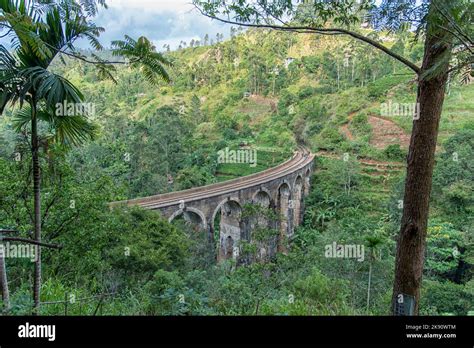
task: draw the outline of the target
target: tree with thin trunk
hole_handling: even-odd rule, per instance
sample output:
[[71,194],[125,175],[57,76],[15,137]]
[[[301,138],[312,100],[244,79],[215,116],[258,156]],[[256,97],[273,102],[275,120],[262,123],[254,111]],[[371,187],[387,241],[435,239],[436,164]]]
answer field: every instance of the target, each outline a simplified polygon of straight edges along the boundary
[[383,239],[381,237],[377,236],[367,236],[366,239],[367,245],[370,251],[369,258],[369,267],[368,278],[367,295],[366,308],[367,314],[369,314],[370,308],[371,287],[372,283],[372,279],[373,263],[376,258],[376,249],[383,243]]
[[[7,315],[11,307],[10,297],[6,265],[5,260],[4,249],[0,256],[0,286],[4,305],[3,312]],[[37,247],[36,252],[38,252],[41,246],[49,248],[60,249],[63,247],[57,245],[45,243],[37,242],[38,241],[19,237],[10,237],[3,235],[6,233],[14,233],[17,231],[5,230],[0,230],[0,241],[4,242],[17,242],[34,245]],[[40,255],[36,254],[37,258]]]
[[7,275],[6,271],[5,256],[2,252],[0,255],[0,283],[2,296],[3,304],[3,312],[6,313],[9,311],[10,307],[10,302],[9,289]]
[[[33,220],[35,242],[42,243],[41,225],[41,178],[39,124],[44,122],[53,128],[56,138],[65,145],[76,145],[92,137],[95,128],[87,121],[87,115],[77,112],[78,108],[74,107],[73,114],[58,111],[58,106],[67,103],[76,106],[83,104],[84,96],[72,83],[63,77],[52,72],[51,65],[55,60],[60,59],[64,62],[65,57],[79,60],[96,66],[100,78],[113,78],[116,64],[124,64],[140,69],[146,79],[155,85],[160,78],[169,81],[169,76],[163,66],[171,63],[159,53],[149,40],[144,37],[135,40],[127,36],[122,40],[112,42],[113,54],[121,59],[115,62],[105,61],[94,53],[91,57],[83,56],[74,45],[77,40],[83,38],[88,40],[93,48],[98,51],[104,49],[97,38],[105,30],[89,20],[96,15],[99,7],[106,6],[104,0],[41,0],[0,0],[0,37],[9,37],[13,45],[13,52],[0,44],[0,115],[7,105],[19,107],[17,128],[22,129],[26,123],[30,124],[32,164],[33,172],[34,209]],[[42,273],[41,256],[41,249],[39,246],[35,270],[33,290],[34,314],[39,314],[40,306]]]
[[[205,16],[233,25],[271,29],[288,32],[321,35],[344,35],[363,42],[372,47],[383,52],[404,65],[415,74],[418,83],[417,102],[419,106],[420,115],[414,119],[407,163],[407,172],[402,220],[398,239],[392,303],[392,310],[396,315],[394,304],[408,295],[415,300],[414,314],[418,314],[421,282],[423,270],[430,197],[438,130],[445,94],[448,77],[474,64],[473,20],[474,10],[474,2],[467,0],[423,0],[419,1],[405,0],[383,0],[378,5],[374,0],[301,1],[283,0],[257,0],[253,1],[233,0],[194,0],[195,8]],[[368,18],[374,30],[405,31],[413,31],[416,40],[424,40],[424,56],[421,65],[395,52],[379,41],[372,39],[360,29],[360,24]]]

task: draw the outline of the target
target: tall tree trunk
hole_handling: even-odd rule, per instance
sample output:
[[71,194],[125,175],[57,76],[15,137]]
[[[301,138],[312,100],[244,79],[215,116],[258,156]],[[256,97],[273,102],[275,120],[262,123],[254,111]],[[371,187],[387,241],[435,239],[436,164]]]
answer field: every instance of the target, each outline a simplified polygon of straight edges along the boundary
[[[413,296],[415,300],[414,315],[418,314],[425,250],[431,188],[437,138],[439,125],[445,94],[448,75],[449,63],[451,48],[449,36],[443,30],[436,30],[428,23],[424,57],[419,80],[417,101],[419,105],[420,116],[418,120],[414,120],[409,151],[407,161],[407,173],[400,233],[398,239],[392,305],[393,314],[397,314],[394,306],[397,301],[404,301],[406,295]],[[442,61],[434,77],[425,76],[425,72]],[[440,25],[448,26],[444,22]]]
[[[39,159],[39,149],[38,128],[36,104],[33,97],[33,101],[31,102],[32,118],[32,131],[31,138],[33,175],[34,197],[34,240],[41,243],[41,196],[40,191],[41,179],[41,175]],[[37,246],[37,258],[35,264],[34,275],[33,298],[34,304],[33,315],[38,315],[40,308],[41,282],[42,275],[41,268],[41,247]]]
[[9,292],[8,281],[6,272],[5,255],[0,255],[0,283],[2,294],[3,304],[4,308],[3,309],[4,313],[7,313],[9,311],[10,307]]

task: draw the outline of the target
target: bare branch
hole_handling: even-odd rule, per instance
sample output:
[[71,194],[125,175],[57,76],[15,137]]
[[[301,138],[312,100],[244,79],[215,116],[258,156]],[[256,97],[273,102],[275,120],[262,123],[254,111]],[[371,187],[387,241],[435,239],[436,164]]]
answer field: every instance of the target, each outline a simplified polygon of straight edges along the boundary
[[420,75],[422,69],[412,62],[392,51],[388,48],[376,41],[350,30],[339,28],[316,28],[305,26],[283,26],[268,24],[260,24],[242,23],[213,16],[206,13],[195,4],[196,9],[203,15],[211,19],[214,19],[227,24],[257,28],[265,28],[283,31],[294,32],[301,33],[299,32],[310,33],[332,35],[340,34],[349,36],[356,39],[364,42],[378,49],[407,66],[418,75]]
[[0,241],[15,242],[19,242],[40,246],[55,249],[61,249],[64,248],[60,245],[45,243],[29,239],[17,237],[0,237]]

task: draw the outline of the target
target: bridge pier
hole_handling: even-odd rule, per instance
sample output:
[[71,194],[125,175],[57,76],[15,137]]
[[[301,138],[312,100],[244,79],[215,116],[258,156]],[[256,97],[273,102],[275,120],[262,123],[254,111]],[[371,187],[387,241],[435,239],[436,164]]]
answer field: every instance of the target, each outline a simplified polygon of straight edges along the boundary
[[242,232],[242,209],[238,203],[229,199],[228,201],[223,204],[220,209],[219,243],[218,261],[231,258],[236,259],[239,257],[240,252],[240,244]]
[[288,240],[290,236],[292,225],[291,212],[293,204],[291,200],[291,191],[289,186],[287,183],[283,183],[280,187],[278,191],[278,203],[279,225],[279,231],[278,246],[277,251],[279,252],[286,253],[288,248]]
[[[314,156],[305,153],[299,152],[290,160],[279,166],[263,172],[230,181],[193,189],[123,202],[112,203],[112,205],[123,204],[143,206],[143,208],[158,211],[171,222],[175,219],[181,217],[188,223],[193,225],[202,233],[206,233],[210,244],[215,249],[216,259],[220,261],[232,258],[236,259],[240,262],[248,262],[240,259],[242,241],[254,243],[257,248],[256,261],[263,261],[279,252],[287,253],[288,249],[288,242],[294,234],[294,229],[300,225],[303,219],[304,205],[304,198],[310,193],[310,178],[313,168]],[[265,209],[271,209],[279,217],[271,221],[265,216],[261,215],[251,218],[241,216],[246,204],[256,204]],[[278,231],[278,236],[271,240],[262,241],[255,237],[256,226],[262,227],[268,227]]]

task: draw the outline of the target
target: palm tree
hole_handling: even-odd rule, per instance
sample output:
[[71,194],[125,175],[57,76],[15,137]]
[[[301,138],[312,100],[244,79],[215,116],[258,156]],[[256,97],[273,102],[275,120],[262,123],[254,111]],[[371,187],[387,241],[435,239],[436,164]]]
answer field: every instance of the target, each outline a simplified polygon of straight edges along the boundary
[[367,294],[367,303],[366,307],[367,311],[367,314],[369,314],[370,298],[371,289],[372,277],[372,268],[373,262],[375,258],[375,251],[378,247],[384,243],[384,241],[382,237],[378,236],[367,236],[366,239],[368,246],[370,250],[369,265],[368,283]]
[[[4,94],[2,98],[4,105],[8,102],[14,103],[19,100],[20,109],[25,101],[29,106],[29,118],[31,122],[31,143],[33,178],[34,202],[34,238],[37,242],[41,242],[41,175],[39,157],[39,151],[40,145],[38,131],[39,108],[53,109],[56,103],[61,103],[65,100],[78,103],[83,100],[82,94],[67,80],[49,71],[48,68],[59,50],[68,39],[62,29],[59,9],[52,9],[46,16],[46,26],[40,26],[40,16],[36,17],[38,25],[33,27],[39,41],[25,40],[18,34],[18,42],[15,52],[11,55],[3,46],[1,52],[2,73],[0,80],[3,86],[8,86],[8,94]],[[40,304],[41,270],[41,248],[38,248],[38,256],[35,265],[33,296],[35,313],[38,313]],[[13,30],[23,30],[22,26],[18,27],[12,24]],[[44,51],[37,49],[41,46],[48,48]],[[26,5],[23,0],[18,3]]]
[[[70,81],[50,71],[50,65],[58,57],[62,59],[64,55],[93,64],[98,68],[100,77],[112,77],[113,64],[129,64],[133,67],[141,69],[149,82],[156,83],[159,77],[169,82],[169,77],[162,65],[171,65],[165,58],[155,51],[155,47],[145,38],[135,41],[128,37],[123,41],[116,41],[111,44],[115,49],[114,54],[128,58],[130,61],[106,62],[93,54],[94,61],[78,53],[73,43],[80,38],[88,39],[92,47],[98,50],[102,49],[98,38],[103,29],[88,20],[88,16],[96,12],[97,5],[95,0],[85,0],[78,2],[71,0],[52,1],[0,0],[0,30],[7,30],[6,36],[11,36],[15,52],[11,53],[0,44],[0,115],[9,103],[12,107],[18,103],[20,110],[16,115],[17,129],[23,129],[27,123],[31,123],[31,145],[33,176],[34,204],[34,239],[41,243],[41,174],[39,156],[40,144],[38,130],[38,121],[46,121],[55,133],[55,138],[64,144],[76,145],[93,136],[94,128],[83,116],[63,117],[57,116],[55,112],[56,105],[66,102],[75,104],[83,102],[84,96]],[[34,314],[39,314],[41,289],[41,251],[39,247],[35,270],[33,292]],[[97,0],[99,6],[105,3],[101,0]],[[25,102],[29,107],[24,107]]]
[[[4,255],[0,255],[0,282],[1,292],[3,303],[3,312],[6,313],[9,311],[10,307],[10,303],[9,290],[7,277],[6,270],[5,259]],[[0,232],[1,234],[1,229]]]

